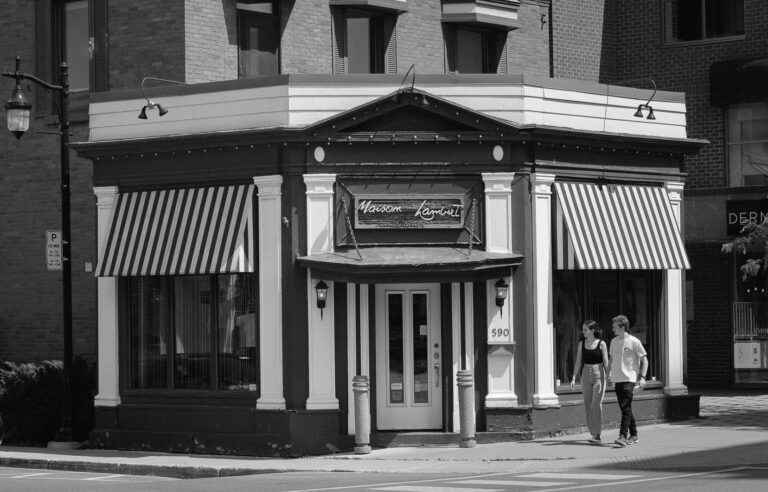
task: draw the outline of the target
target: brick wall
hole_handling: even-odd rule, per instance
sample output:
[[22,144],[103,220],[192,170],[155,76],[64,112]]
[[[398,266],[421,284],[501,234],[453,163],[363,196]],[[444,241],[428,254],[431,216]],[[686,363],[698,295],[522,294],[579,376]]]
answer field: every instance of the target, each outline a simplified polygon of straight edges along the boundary
[[238,49],[236,0],[211,1],[207,0],[185,0],[185,20],[184,24],[185,36],[185,60],[186,82],[193,83],[236,79],[238,75]]
[[[109,2],[109,85],[111,89],[136,88],[144,76],[152,76],[177,80],[184,80],[186,74],[185,63],[185,0],[124,0]],[[213,4],[218,2],[204,2]]]
[[693,299],[687,299],[694,305],[694,320],[688,320],[687,339],[687,384],[694,387],[699,386],[720,387],[729,385],[732,372],[731,360],[732,342],[730,326],[730,283],[733,278],[733,270],[729,256],[721,254],[719,243],[687,243],[687,249],[692,268],[687,274],[687,279],[693,281]]
[[412,64],[416,65],[417,76],[421,73],[440,74],[445,73],[445,44],[441,19],[441,0],[421,0],[416,2],[409,1],[409,11],[399,16],[397,27],[397,50],[398,72],[405,73]]
[[768,56],[768,10],[763,0],[744,0],[745,30],[745,39],[734,41],[715,41],[710,43],[686,45],[665,45],[661,2],[653,0],[617,0],[614,14],[615,22],[618,28],[615,55],[615,74],[609,78],[613,80],[653,78],[660,89],[686,92],[688,136],[708,139],[711,143],[698,154],[687,158],[685,169],[688,173],[687,186],[691,188],[723,187],[727,185],[724,133],[724,115],[722,109],[709,105],[709,69],[713,63],[725,60]]
[[[552,54],[553,73],[556,78],[560,78],[601,81],[613,72],[613,53],[615,41],[613,16],[616,2],[612,0],[552,0],[553,47]],[[646,4],[645,0],[635,3]]]
[[332,43],[331,14],[327,0],[282,0],[280,5],[281,9],[282,34],[281,45],[281,71],[286,74],[307,73],[328,74],[332,73]]
[[545,77],[549,76],[550,63],[549,50],[549,0],[522,0],[518,12],[519,28],[512,31],[508,34],[507,51],[508,73],[523,73]]

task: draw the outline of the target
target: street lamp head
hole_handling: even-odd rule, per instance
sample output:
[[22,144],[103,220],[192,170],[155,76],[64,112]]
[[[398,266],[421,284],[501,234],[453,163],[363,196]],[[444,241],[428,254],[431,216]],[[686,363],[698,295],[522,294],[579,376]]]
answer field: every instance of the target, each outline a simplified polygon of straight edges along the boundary
[[6,114],[6,121],[8,130],[14,134],[18,140],[29,129],[31,109],[31,105],[26,98],[21,85],[21,81],[17,79],[15,87],[9,99],[5,104]]

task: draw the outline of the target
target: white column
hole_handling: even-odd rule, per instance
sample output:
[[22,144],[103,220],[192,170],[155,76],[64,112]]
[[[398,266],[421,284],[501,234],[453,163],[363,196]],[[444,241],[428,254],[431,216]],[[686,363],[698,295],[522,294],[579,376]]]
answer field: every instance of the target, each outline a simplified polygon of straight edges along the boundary
[[369,288],[368,284],[359,284],[360,294],[359,321],[360,329],[359,335],[360,337],[360,366],[361,368],[360,375],[370,377],[369,350],[370,352],[369,339]]
[[[312,273],[308,268],[307,282],[309,361],[309,396],[306,403],[307,410],[338,409],[338,401],[335,395],[334,295],[333,281],[325,279],[328,290],[326,307],[322,310],[317,307],[315,289],[317,282],[324,279],[312,277]],[[329,252],[334,250],[333,231],[333,206],[335,174],[305,174],[307,217],[307,254],[314,254]]]
[[353,377],[357,374],[357,306],[356,283],[347,283],[347,296],[346,300],[347,310],[347,368],[348,402],[348,434],[355,435],[354,395],[352,384]]
[[253,177],[253,181],[257,188],[258,196],[258,245],[259,305],[260,363],[261,372],[260,377],[261,392],[257,404],[257,408],[275,410],[285,409],[283,378],[283,341],[281,248],[282,228],[282,177],[278,175]]
[[[486,408],[506,408],[518,406],[514,385],[514,349],[512,316],[513,312],[512,278],[504,278],[509,287],[506,303],[500,308],[495,304],[495,280],[486,280],[486,303],[488,330],[508,331],[510,335],[505,344],[497,344],[489,345],[487,358],[488,376],[488,392],[486,399]],[[515,173],[483,173],[482,177],[485,185],[485,212],[486,250],[490,252],[508,253],[512,251],[512,183]]]
[[460,309],[461,301],[461,284],[455,282],[451,284],[451,325],[452,331],[451,335],[452,343],[452,380],[453,402],[453,432],[458,433],[460,429],[460,420],[457,373],[461,368],[461,357],[463,356],[461,352],[461,313]]
[[[98,392],[94,402],[96,406],[107,407],[113,407],[120,404],[119,381],[119,349],[117,285],[119,280],[115,277],[99,277],[97,281],[98,365]],[[97,203],[97,247],[99,262],[107,245],[107,241],[114,214],[118,195],[118,188],[114,186],[94,187]]]
[[474,287],[472,282],[464,282],[464,289],[464,352],[463,356],[465,361],[465,368],[474,372],[475,363],[474,358],[475,351],[474,346]]
[[[664,297],[663,295],[666,331],[665,367],[666,371],[664,393],[672,395],[687,394],[687,388],[683,383],[684,333],[683,315],[684,305],[684,279],[682,270],[665,270],[664,275]],[[666,182],[665,186],[675,217],[682,233],[682,202],[684,186],[682,182]]]
[[533,276],[533,294],[531,299],[533,310],[535,386],[534,384],[533,405],[538,407],[559,406],[559,400],[554,391],[554,339],[552,315],[553,311],[552,282],[552,249],[551,240],[552,208],[551,203],[552,193],[551,189],[555,178],[553,174],[535,173],[531,175],[532,184],[532,224],[533,246],[532,270]]

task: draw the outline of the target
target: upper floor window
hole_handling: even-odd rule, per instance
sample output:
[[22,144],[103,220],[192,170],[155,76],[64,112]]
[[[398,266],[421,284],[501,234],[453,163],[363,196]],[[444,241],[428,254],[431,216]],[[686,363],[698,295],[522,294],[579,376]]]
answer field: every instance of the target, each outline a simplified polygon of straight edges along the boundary
[[743,0],[665,0],[666,36],[668,42],[685,42],[744,35],[744,7]]
[[728,108],[727,117],[727,147],[731,186],[750,186],[755,185],[762,186],[768,184],[768,103],[764,102],[737,104]]
[[457,27],[453,36],[449,36],[448,47],[448,68],[449,72],[466,73],[498,73],[500,66],[503,62],[502,55],[507,36],[507,31],[503,31]]
[[396,71],[395,45],[396,37],[395,31],[396,15],[377,11],[346,9],[339,12],[335,19],[335,38],[334,71],[338,73],[355,73],[362,74],[391,73]]
[[88,0],[78,0],[66,2],[64,6],[64,31],[63,35],[65,51],[64,57],[69,67],[69,83],[71,91],[88,90],[90,86],[90,52],[89,19]]
[[272,1],[237,2],[238,14],[239,61],[239,77],[247,77],[279,74],[279,60],[278,56],[280,35],[279,17],[276,2]]

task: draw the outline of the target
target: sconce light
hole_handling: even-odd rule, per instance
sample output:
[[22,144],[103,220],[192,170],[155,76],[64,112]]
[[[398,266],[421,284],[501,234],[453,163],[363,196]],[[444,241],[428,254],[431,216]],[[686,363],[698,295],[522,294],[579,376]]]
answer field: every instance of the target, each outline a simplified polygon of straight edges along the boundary
[[157,109],[159,116],[161,117],[168,113],[168,110],[158,103],[155,103],[146,96],[145,91],[145,83],[148,81],[156,81],[185,86],[190,84],[174,80],[148,76],[142,79],[140,85],[142,96],[146,101],[146,104],[142,107],[138,119],[147,120],[147,110]]
[[653,79],[649,79],[653,88],[652,94],[647,101],[643,104],[639,104],[637,110],[634,114],[635,117],[644,118],[643,109],[647,109],[648,113],[645,119],[652,120],[656,120],[653,109],[649,103],[654,99],[657,91],[657,87],[655,82]]
[[500,313],[505,302],[508,296],[509,285],[505,282],[503,278],[500,278],[495,284],[495,302],[499,309]]
[[315,284],[316,296],[316,300],[317,306],[321,311],[321,320],[323,316],[323,311],[326,306],[328,290],[328,285],[323,281],[321,280]]

